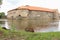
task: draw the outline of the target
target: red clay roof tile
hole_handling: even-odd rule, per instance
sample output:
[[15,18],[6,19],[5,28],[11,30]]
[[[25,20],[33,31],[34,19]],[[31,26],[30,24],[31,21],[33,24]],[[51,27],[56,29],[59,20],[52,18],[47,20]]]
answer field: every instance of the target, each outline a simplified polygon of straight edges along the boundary
[[42,11],[53,12],[56,10],[52,9],[44,8],[40,7],[30,6],[23,6],[16,8],[19,9],[24,9],[33,10]]
[[46,12],[44,11],[49,12],[55,12],[56,10],[55,9],[51,9],[39,7],[33,6],[21,6],[17,8],[9,11],[8,12],[15,10],[25,9],[30,10],[42,11],[43,11]]

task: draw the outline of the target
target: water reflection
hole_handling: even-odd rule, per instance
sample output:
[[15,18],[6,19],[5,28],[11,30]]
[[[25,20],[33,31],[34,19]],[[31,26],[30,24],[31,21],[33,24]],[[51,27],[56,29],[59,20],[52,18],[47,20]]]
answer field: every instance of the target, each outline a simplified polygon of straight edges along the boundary
[[53,22],[52,24],[52,22],[48,24],[50,25],[42,27],[37,27],[35,30],[35,32],[51,32],[56,31],[60,31],[58,28],[59,28],[59,22],[57,21],[58,22]]
[[10,29],[10,28],[6,19],[0,19],[0,26],[2,27],[6,27],[4,28]]
[[4,27],[6,27],[7,29],[11,29],[10,28],[7,21],[5,21],[5,23]]
[[4,26],[5,22],[6,21],[0,21],[0,26]]
[[58,31],[60,31],[60,20],[59,20]]
[[[49,32],[56,31],[60,31],[60,21],[52,21],[43,23],[39,20],[10,20],[4,19],[6,20],[0,19],[0,25],[3,27],[7,27],[5,28],[11,29],[13,25],[15,29],[16,27],[16,30],[25,30],[25,28],[29,27],[33,27],[34,31],[37,32]],[[2,22],[2,20],[3,20],[3,21]],[[43,25],[42,26],[42,24],[43,24]]]

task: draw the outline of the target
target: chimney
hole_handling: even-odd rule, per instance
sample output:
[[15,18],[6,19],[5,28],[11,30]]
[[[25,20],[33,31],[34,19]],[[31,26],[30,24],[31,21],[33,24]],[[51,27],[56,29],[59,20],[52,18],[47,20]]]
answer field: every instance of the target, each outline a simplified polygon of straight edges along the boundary
[[28,6],[30,5],[25,5]]

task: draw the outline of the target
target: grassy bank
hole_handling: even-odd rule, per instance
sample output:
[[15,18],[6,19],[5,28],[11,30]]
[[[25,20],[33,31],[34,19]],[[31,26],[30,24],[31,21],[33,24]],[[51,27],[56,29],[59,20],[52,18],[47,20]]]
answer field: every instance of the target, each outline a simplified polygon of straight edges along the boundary
[[34,33],[22,31],[10,30],[5,30],[1,28],[0,29],[0,40],[60,40],[60,32],[54,32],[42,33]]

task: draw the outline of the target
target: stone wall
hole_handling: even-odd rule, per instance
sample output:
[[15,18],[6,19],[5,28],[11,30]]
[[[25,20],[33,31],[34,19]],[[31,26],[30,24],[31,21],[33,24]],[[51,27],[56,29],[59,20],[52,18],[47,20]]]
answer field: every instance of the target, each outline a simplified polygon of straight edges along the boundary
[[58,10],[55,10],[54,15],[54,20],[59,20],[59,15]]
[[8,12],[7,18],[12,18],[12,15],[14,19],[15,19],[19,17],[27,17],[28,11],[29,10],[15,10]]
[[28,19],[33,19],[29,21],[33,22],[30,24],[39,25],[49,25],[47,24],[53,20],[53,16],[54,14],[50,12],[46,12],[38,11],[30,11],[30,13],[28,15]]
[[34,19],[52,19],[53,17],[53,13],[49,12],[45,12],[39,11],[30,11],[30,13],[28,15],[29,18]]
[[8,18],[12,18],[13,16],[14,19],[18,18],[18,19],[22,17],[26,17],[24,18],[28,17],[28,19],[37,19],[41,20],[48,21],[55,19],[58,19],[58,15],[56,10],[54,13],[48,12],[36,11],[24,10],[11,10],[13,11],[9,11],[7,17]]
[[7,19],[8,17],[9,19],[15,16],[16,12],[14,9],[13,11],[9,11],[7,15]]

